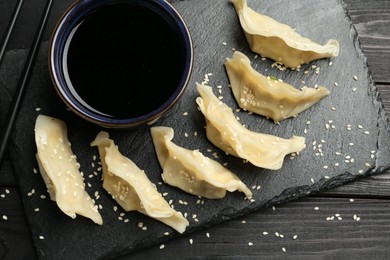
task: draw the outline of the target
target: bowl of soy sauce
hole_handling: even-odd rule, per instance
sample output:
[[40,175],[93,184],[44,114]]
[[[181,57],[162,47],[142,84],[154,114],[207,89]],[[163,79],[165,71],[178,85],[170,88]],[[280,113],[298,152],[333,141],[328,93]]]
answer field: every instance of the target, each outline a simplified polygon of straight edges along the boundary
[[193,60],[193,48],[190,33],[183,19],[173,6],[164,0],[79,0],[72,4],[65,12],[57,24],[53,32],[49,48],[49,70],[54,87],[61,98],[69,108],[84,119],[104,127],[115,128],[127,128],[152,123],[172,107],[182,95],[191,75]]

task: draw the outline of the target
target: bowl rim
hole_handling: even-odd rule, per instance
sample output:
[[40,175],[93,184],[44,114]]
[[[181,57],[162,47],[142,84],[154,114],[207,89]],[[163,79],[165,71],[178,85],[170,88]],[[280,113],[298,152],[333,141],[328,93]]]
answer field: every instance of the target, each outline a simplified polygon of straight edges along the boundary
[[[102,0],[98,1],[90,0],[77,0],[67,8],[58,21],[54,29],[49,42],[48,55],[48,60],[49,72],[51,80],[57,93],[65,104],[75,113],[86,120],[104,127],[111,128],[127,128],[147,124],[151,124],[155,122],[173,106],[180,98],[183,94],[189,82],[192,72],[194,60],[194,53],[192,40],[190,32],[184,20],[177,10],[169,3],[164,0]],[[119,3],[135,3],[143,6],[152,8],[161,12],[173,22],[180,37],[183,42],[185,52],[185,60],[183,72],[180,81],[178,85],[170,97],[157,108],[147,114],[128,119],[107,117],[98,113],[92,111],[83,105],[71,94],[63,76],[62,59],[62,52],[70,32],[80,21],[85,16],[96,8]]]

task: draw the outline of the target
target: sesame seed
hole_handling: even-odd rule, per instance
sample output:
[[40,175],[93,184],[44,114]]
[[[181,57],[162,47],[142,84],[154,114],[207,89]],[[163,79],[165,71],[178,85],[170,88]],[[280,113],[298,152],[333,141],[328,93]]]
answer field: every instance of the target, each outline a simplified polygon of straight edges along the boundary
[[261,234],[266,235],[270,234],[269,233],[265,231]]
[[358,78],[355,74],[355,76],[353,76],[353,78],[356,82],[358,79]]
[[319,207],[317,206],[313,208],[315,209],[314,210],[318,211],[319,209]]
[[40,209],[39,208],[35,208],[34,210],[35,212],[39,212]]
[[39,239],[42,240],[44,239],[44,236],[40,235],[42,236],[39,236]]
[[247,222],[244,220],[242,220],[241,223],[244,224]]
[[33,173],[36,173],[34,174],[38,173],[37,169],[35,168],[33,168]]
[[6,215],[2,215],[3,220],[8,220],[8,217]]
[[185,112],[184,111],[183,116],[187,116],[188,114],[188,112]]
[[207,231],[206,236],[207,237],[208,237],[209,239],[210,235]]
[[293,239],[296,240],[298,236],[296,234],[295,236],[294,234]]
[[354,202],[354,199],[351,199],[348,201],[353,202]]
[[162,243],[159,248],[160,249],[164,249],[165,247],[164,243],[163,245]]
[[252,242],[248,242],[248,246],[253,246],[253,243]]
[[282,247],[282,251],[285,252],[286,252],[286,248],[284,247]]
[[226,42],[222,42],[222,45],[226,46],[228,44]]
[[277,232],[275,232],[275,236],[278,237],[279,237],[279,233]]
[[38,111],[41,111],[41,108],[38,107],[34,110]]
[[191,239],[193,238],[189,239],[189,243],[192,244],[193,244],[193,239]]
[[311,182],[314,183],[314,179],[312,178],[311,177]]

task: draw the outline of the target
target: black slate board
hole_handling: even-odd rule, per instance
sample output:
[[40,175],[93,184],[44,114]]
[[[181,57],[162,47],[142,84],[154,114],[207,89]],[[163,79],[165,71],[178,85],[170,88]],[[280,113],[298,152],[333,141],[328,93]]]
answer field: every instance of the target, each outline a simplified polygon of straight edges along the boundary
[[[272,60],[263,61],[249,50],[233,7],[227,0],[172,1],[186,21],[192,34],[195,51],[194,69],[191,80],[182,99],[163,117],[154,125],[163,125],[175,128],[174,143],[190,149],[198,149],[212,158],[215,151],[220,162],[228,162],[228,168],[235,172],[249,188],[253,188],[255,202],[243,200],[243,193],[229,193],[223,200],[202,200],[204,203],[197,203],[199,199],[164,184],[159,184],[161,170],[156,159],[148,127],[131,130],[108,130],[122,152],[143,169],[162,193],[167,192],[166,200],[173,200],[175,209],[187,213],[190,223],[189,232],[245,214],[262,207],[284,202],[322,190],[337,186],[365,175],[377,173],[389,167],[390,163],[389,124],[361,50],[356,33],[340,1],[284,1],[248,1],[248,5],[254,9],[291,25],[303,35],[321,43],[331,38],[337,39],[341,46],[340,56],[332,60],[333,64],[329,65],[330,60],[324,59],[303,66],[300,71],[282,71],[271,67]],[[119,209],[115,212],[112,208],[117,205],[101,187],[100,177],[93,174],[98,166],[92,167],[93,156],[99,153],[88,145],[102,129],[80,119],[66,109],[52,88],[47,69],[47,43],[43,43],[11,141],[11,151],[26,211],[39,257],[50,259],[83,259],[112,258],[155,243],[160,243],[178,234],[165,225],[136,212],[126,213]],[[263,74],[277,77],[297,87],[320,85],[328,87],[332,93],[315,106],[302,113],[296,118],[286,120],[276,125],[268,119],[238,111],[241,122],[254,131],[268,133],[287,138],[293,135],[306,136],[306,149],[293,159],[287,156],[283,168],[277,172],[257,168],[236,158],[227,156],[209,143],[204,134],[204,118],[197,108],[195,99],[198,95],[195,89],[195,82],[202,82],[206,73],[212,73],[209,78],[216,94],[218,85],[222,86],[223,101],[235,109],[236,104],[231,94],[223,64],[225,59],[232,56],[232,47],[250,56],[254,68]],[[78,157],[87,182],[92,185],[86,189],[93,198],[96,190],[101,197],[96,202],[104,207],[100,210],[104,221],[103,226],[94,225],[92,221],[79,216],[74,221],[62,213],[53,202],[49,200],[41,176],[32,172],[37,167],[34,155],[36,151],[33,130],[36,116],[40,113],[61,118],[67,123],[69,137],[74,152]],[[0,96],[1,116],[3,120],[15,85],[15,78],[20,72],[27,54],[26,50],[8,51],[0,76]],[[320,73],[316,74],[311,65],[320,66]],[[143,230],[137,225],[143,223],[147,230]],[[118,220],[119,216],[130,221]],[[178,200],[188,202],[187,206]],[[197,215],[197,221],[191,217]]]

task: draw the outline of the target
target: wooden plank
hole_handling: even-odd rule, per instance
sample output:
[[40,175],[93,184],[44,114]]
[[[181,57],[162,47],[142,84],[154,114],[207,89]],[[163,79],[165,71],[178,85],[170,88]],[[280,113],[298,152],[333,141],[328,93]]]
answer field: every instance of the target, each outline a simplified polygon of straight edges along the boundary
[[390,71],[390,1],[386,0],[344,0],[352,21],[358,33],[360,41],[363,51],[367,57],[369,66],[372,71],[374,80],[381,83],[389,83],[390,79],[389,75]]
[[[189,257],[193,258],[202,257],[237,259],[254,257],[261,259],[291,257],[298,259],[312,259],[315,255],[331,259],[335,257],[353,259],[383,259],[390,254],[390,200],[356,199],[352,202],[347,198],[336,199],[332,198],[307,198],[277,206],[275,210],[265,209],[241,218],[227,222],[215,227],[193,233],[165,243],[164,248],[160,249],[160,244],[135,253],[121,259],[142,259],[150,258],[163,259],[183,257]],[[268,236],[262,233],[268,231]],[[325,220],[332,217],[334,220]],[[337,216],[341,217],[340,221]]]

